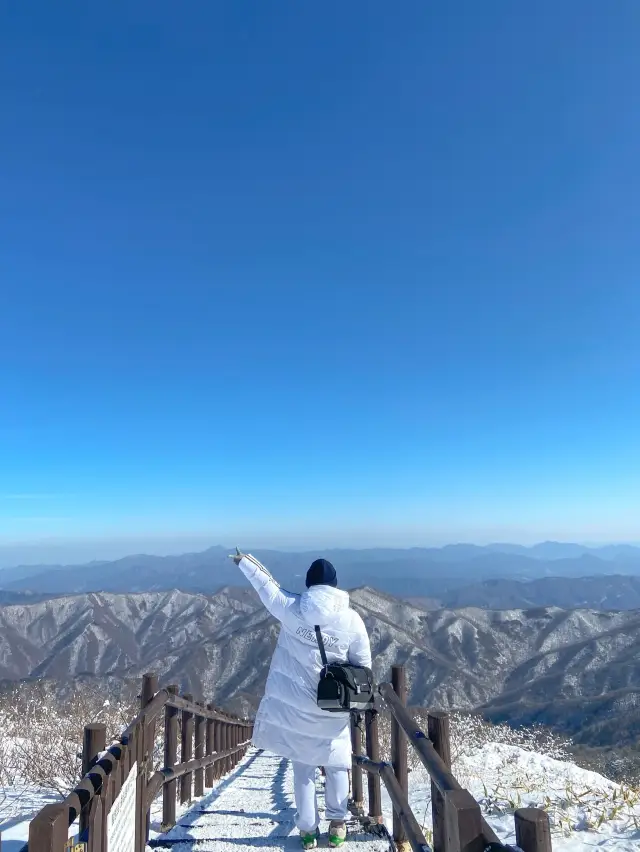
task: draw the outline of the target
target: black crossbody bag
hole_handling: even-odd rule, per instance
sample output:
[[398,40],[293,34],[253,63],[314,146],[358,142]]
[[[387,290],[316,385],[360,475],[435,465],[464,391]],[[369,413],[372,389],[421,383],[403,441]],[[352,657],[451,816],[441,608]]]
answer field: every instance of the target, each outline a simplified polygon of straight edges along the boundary
[[374,681],[371,669],[347,663],[338,662],[328,663],[322,634],[319,626],[315,626],[316,637],[323,665],[320,675],[317,693],[317,703],[320,708],[329,712],[362,712],[374,708]]

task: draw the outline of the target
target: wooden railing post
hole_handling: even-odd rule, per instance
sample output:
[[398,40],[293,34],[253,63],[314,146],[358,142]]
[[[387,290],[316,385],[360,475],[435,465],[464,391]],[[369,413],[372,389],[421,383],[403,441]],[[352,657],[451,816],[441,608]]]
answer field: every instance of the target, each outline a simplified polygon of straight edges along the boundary
[[[135,847],[138,852],[144,852],[149,834],[149,811],[145,808],[146,794],[146,789],[150,774],[150,767],[152,762],[155,734],[155,720],[149,723],[143,718],[141,729],[138,733],[138,754],[140,762],[137,770],[136,801],[136,834]],[[143,675],[140,699],[141,711],[149,704],[158,690],[158,676],[152,673]]]
[[92,798],[87,808],[85,808],[88,812],[88,833],[87,852],[103,852],[107,846],[107,832],[105,822],[105,813],[106,791],[102,791]]
[[[231,749],[234,747],[234,726],[231,720],[228,727],[228,748]],[[232,771],[235,765],[235,754],[229,758],[229,771]]]
[[[407,740],[404,732],[392,713],[391,736],[392,762],[396,779],[405,797],[408,798],[408,765]],[[406,682],[406,674],[404,666],[398,665],[392,667],[392,686],[401,703],[406,706],[407,695]],[[393,836],[398,852],[408,852],[408,842],[402,821],[394,808],[393,821]]]
[[[164,768],[173,770],[177,761],[178,739],[178,718],[180,710],[167,704],[165,708],[164,757]],[[167,831],[176,824],[176,797],[177,783],[175,779],[164,783],[163,788],[163,807],[162,830]],[[177,695],[179,691],[178,685],[169,685],[166,690],[172,695]]]
[[141,709],[144,709],[151,701],[158,690],[158,676],[154,673],[148,673],[142,676],[142,684],[140,700]]
[[[221,723],[220,738],[220,750],[222,754],[228,749],[228,725],[226,720]],[[225,776],[228,770],[229,760],[230,759],[226,758],[221,761],[221,777]]]
[[102,723],[92,723],[84,727],[83,740],[82,763],[82,776],[84,777],[90,770],[95,765],[97,756],[106,749],[106,725]]
[[[195,758],[203,758],[205,753],[206,719],[202,716],[196,714],[195,725],[195,749],[194,754]],[[204,769],[200,768],[195,771],[194,776],[194,797],[198,798],[204,796]],[[203,707],[202,702],[198,705]]]
[[[363,815],[364,809],[363,782],[362,769],[355,761],[352,766],[352,799],[354,811],[359,815]],[[362,745],[361,714],[351,714],[351,731],[352,751],[354,756],[359,757],[362,755]]]
[[[182,710],[181,763],[192,759],[193,754],[194,720],[192,711]],[[180,800],[182,804],[190,802],[192,795],[192,772],[186,772],[180,779]],[[189,702],[193,702],[193,695],[189,694],[185,694],[184,699]]]
[[[366,716],[366,750],[368,758],[377,764],[380,760],[380,754],[378,730],[378,717],[376,711],[367,711]],[[380,775],[370,772],[368,776],[369,817],[376,822],[382,822],[381,787]]]
[[[214,753],[215,747],[214,742],[215,738],[214,731],[214,727],[215,723],[213,719],[207,719],[206,722],[205,745],[205,755],[210,756]],[[205,771],[205,786],[209,788],[213,787],[214,781],[214,764],[210,764]],[[214,711],[214,705],[210,703],[206,705],[209,711]]]
[[[93,723],[85,726],[83,736],[82,763],[82,775],[83,777],[88,773],[95,763],[98,755],[106,749],[106,726],[101,723]],[[84,832],[89,826],[89,809],[85,808],[80,812],[79,825],[79,831]]]
[[[445,713],[431,711],[428,715],[428,736],[435,750],[449,769],[451,768],[449,716]],[[431,786],[433,842],[434,852],[448,852],[445,807],[445,801],[436,784],[432,781]]]
[[529,808],[523,808],[515,811],[514,817],[515,821],[516,844],[525,852],[552,852],[552,847],[549,818],[547,813],[543,809]]
[[[226,751],[229,747],[230,738],[229,729],[229,723],[225,720],[221,726],[221,752]],[[222,776],[226,775],[230,768],[230,760],[227,756],[221,763],[221,774]]]
[[[222,723],[219,721],[214,721],[213,736],[214,737],[213,742],[214,753],[218,755],[222,752]],[[223,770],[221,761],[217,758],[214,764],[214,779],[217,780],[221,777]]]
[[68,810],[63,804],[50,804],[44,806],[41,810],[31,821],[29,825],[29,835],[28,844],[29,852],[60,852],[64,849],[68,836]]
[[482,828],[482,819],[480,807],[468,790],[462,789],[447,791],[444,795],[446,819],[446,839],[447,849],[451,852],[483,852],[485,845]]

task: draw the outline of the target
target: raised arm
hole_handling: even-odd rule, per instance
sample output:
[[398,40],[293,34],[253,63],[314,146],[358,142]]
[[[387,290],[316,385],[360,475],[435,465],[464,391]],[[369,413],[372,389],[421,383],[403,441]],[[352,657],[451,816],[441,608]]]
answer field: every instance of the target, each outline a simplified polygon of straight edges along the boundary
[[354,637],[350,645],[348,653],[348,659],[351,664],[363,666],[368,668],[372,668],[372,662],[370,642],[369,637],[364,622],[358,613],[353,612],[353,625]]
[[280,621],[284,620],[287,610],[298,600],[296,595],[282,590],[270,573],[257,559],[250,555],[239,554],[233,559],[255,589],[267,610]]

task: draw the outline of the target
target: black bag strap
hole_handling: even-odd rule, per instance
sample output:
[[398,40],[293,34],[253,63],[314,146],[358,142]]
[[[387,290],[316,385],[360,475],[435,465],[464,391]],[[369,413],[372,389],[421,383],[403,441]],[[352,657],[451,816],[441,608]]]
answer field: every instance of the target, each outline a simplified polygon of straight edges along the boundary
[[315,627],[315,632],[318,645],[320,652],[323,665],[325,668],[328,664],[327,657],[323,639],[320,628],[317,624]]

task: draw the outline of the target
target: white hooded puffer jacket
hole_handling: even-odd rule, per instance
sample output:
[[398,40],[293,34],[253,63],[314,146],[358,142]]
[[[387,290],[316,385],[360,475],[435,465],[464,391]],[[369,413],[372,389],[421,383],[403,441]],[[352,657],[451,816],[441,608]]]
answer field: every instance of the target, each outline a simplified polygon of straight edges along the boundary
[[350,607],[348,593],[329,586],[312,586],[302,596],[282,590],[264,566],[251,556],[244,556],[238,565],[258,593],[267,610],[282,623],[282,628],[272,660],[264,695],[255,720],[253,742],[255,746],[289,759],[309,765],[347,769],[351,768],[350,714],[326,712],[316,705],[317,689],[322,663],[314,629],[315,625],[321,626],[328,662],[341,661],[371,668],[371,653],[369,639],[362,618]]

